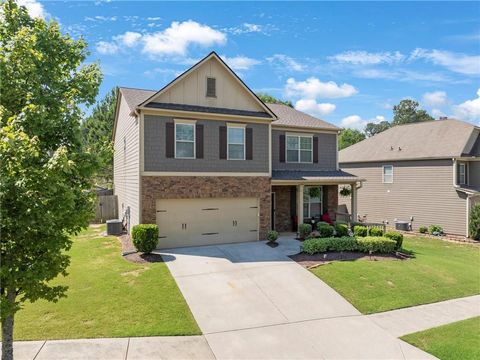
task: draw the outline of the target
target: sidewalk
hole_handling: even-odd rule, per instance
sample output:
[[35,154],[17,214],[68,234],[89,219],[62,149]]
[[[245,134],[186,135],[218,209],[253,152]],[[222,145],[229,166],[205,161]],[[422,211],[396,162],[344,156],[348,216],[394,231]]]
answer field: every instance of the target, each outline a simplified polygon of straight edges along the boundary
[[473,317],[480,316],[480,295],[473,296],[429,304],[400,309],[381,313],[373,314],[368,316],[371,320],[394,336],[399,337],[408,334],[432,328]]

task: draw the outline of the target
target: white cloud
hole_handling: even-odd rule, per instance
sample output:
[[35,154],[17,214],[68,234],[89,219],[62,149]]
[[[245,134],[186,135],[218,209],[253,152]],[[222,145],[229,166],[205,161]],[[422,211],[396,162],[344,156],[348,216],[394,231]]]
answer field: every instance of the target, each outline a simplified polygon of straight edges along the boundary
[[288,78],[285,88],[286,95],[290,97],[298,96],[302,98],[313,99],[318,98],[338,98],[349,97],[359,92],[354,86],[345,83],[341,85],[337,85],[334,81],[322,82],[318,79],[314,77],[310,77],[305,81],[297,81],[293,78]]
[[292,58],[286,55],[282,54],[276,54],[274,55],[266,58],[268,62],[274,65],[279,66],[283,68],[287,68],[287,70],[294,71],[303,71],[305,68],[305,66],[301,64]]
[[346,117],[341,120],[341,126],[345,128],[350,128],[355,129],[361,131],[363,131],[365,127],[367,124],[372,122],[377,124],[383,121],[386,121],[386,117],[379,115],[374,118],[369,120],[365,120],[363,119],[358,115],[351,115]]
[[34,18],[37,17],[41,18],[45,18],[49,15],[45,10],[42,4],[39,2],[35,0],[17,0],[17,4],[20,6],[25,6],[30,16]]
[[163,19],[160,17],[147,17],[147,20],[150,21],[157,21]]
[[436,65],[444,66],[446,68],[454,72],[469,75],[480,75],[480,55],[472,56],[460,53],[456,53],[448,51],[438,50],[430,50],[418,48],[411,53],[410,60],[423,59],[430,61]]
[[336,109],[336,105],[329,103],[318,103],[313,99],[299,99],[295,104],[295,108],[300,111],[307,113],[314,116],[325,116],[332,113]]
[[392,70],[374,69],[369,68],[367,69],[358,69],[354,71],[354,75],[362,78],[373,79],[383,79],[394,80],[404,82],[415,82],[419,81],[438,82],[451,82],[452,80],[444,75],[439,73],[420,72],[403,69]]
[[446,116],[444,112],[439,109],[437,109],[435,108],[431,110],[431,113],[434,118],[438,118]]
[[113,38],[116,42],[124,45],[128,47],[133,47],[138,44],[143,35],[137,32],[132,32],[128,31],[124,33],[124,34],[116,36]]
[[398,51],[394,52],[383,52],[371,53],[364,51],[349,51],[341,53],[328,57],[332,61],[343,63],[348,63],[356,65],[370,65],[377,64],[386,63],[390,64],[399,62],[404,60],[405,56]]
[[96,50],[101,54],[109,54],[109,55],[117,53],[120,49],[118,45],[116,43],[104,42],[106,41],[101,41],[96,44]]
[[203,25],[191,20],[181,22],[174,22],[166,29],[162,31],[150,34],[143,35],[143,39],[144,45],[142,51],[149,54],[156,55],[186,55],[190,45],[197,45],[205,47],[209,47],[215,45],[222,45],[226,42],[227,38],[225,34],[206,25]]
[[266,34],[269,30],[273,29],[271,25],[264,25],[249,23],[244,23],[240,25],[228,28],[225,28],[224,31],[237,35],[248,33],[261,33]]
[[480,87],[477,91],[477,98],[472,100],[468,100],[458,105],[454,106],[454,115],[459,118],[463,120],[480,121]]
[[260,61],[244,56],[228,57],[222,54],[222,58],[232,69],[237,70],[247,70],[251,68],[251,67],[255,65],[260,64]]
[[428,106],[435,107],[439,107],[446,104],[447,100],[447,93],[444,91],[435,91],[433,92],[428,92],[423,95],[423,103]]

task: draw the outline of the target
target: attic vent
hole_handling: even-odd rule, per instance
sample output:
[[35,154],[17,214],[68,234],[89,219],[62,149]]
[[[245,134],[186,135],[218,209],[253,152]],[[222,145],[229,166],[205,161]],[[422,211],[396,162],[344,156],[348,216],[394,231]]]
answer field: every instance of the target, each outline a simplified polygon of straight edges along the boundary
[[209,97],[216,97],[216,79],[214,78],[207,77],[207,87],[206,96]]

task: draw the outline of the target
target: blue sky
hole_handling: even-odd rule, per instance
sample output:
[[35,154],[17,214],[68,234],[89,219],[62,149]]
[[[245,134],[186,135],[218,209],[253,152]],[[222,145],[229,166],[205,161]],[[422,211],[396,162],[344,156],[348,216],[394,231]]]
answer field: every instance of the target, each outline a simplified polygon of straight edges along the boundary
[[292,101],[297,108],[338,125],[361,129],[369,121],[392,120],[392,106],[404,98],[413,98],[434,116],[452,116],[480,125],[480,2],[335,2],[230,2],[198,3],[185,2],[121,1],[73,2],[21,0],[33,14],[59,20],[63,31],[77,38],[82,35],[89,43],[91,54],[89,61],[99,61],[104,74],[99,98],[115,86],[158,89],[212,50],[221,55],[250,88]]

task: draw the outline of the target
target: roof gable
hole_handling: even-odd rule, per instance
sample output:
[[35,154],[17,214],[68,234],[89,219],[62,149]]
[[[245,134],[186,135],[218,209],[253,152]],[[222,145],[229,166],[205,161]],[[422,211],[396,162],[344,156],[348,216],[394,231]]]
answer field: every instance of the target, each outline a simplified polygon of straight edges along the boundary
[[[255,113],[261,113],[269,115],[264,117],[276,118],[275,115],[243,82],[225,63],[214,51],[202,60],[144,101],[139,105],[145,107],[154,107],[167,106],[172,108],[172,104],[194,106],[192,107],[226,109],[237,110]],[[216,79],[216,97],[207,97],[206,94],[207,77],[212,77]]]

